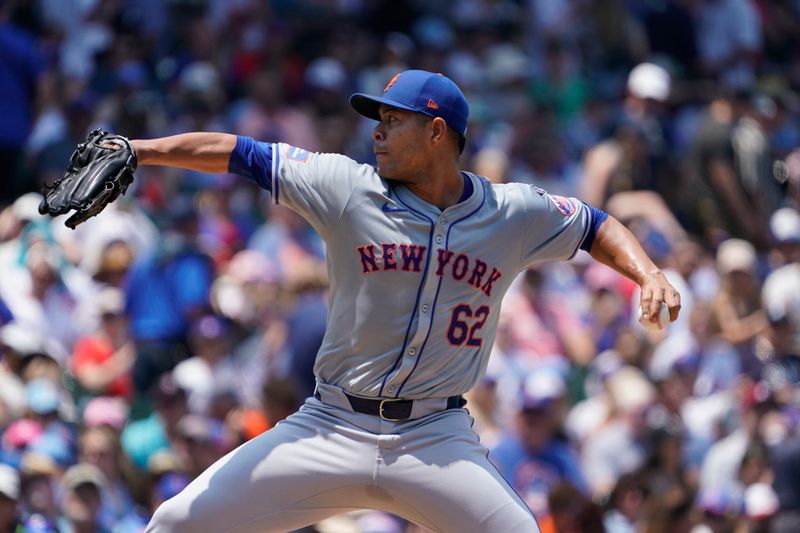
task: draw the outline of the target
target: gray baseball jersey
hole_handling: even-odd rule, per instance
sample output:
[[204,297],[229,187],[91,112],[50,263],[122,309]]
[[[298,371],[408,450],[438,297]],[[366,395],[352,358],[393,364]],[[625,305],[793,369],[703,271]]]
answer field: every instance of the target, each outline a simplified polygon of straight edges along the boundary
[[318,154],[284,144],[264,144],[240,136],[231,169],[247,175],[272,191],[272,200],[301,214],[326,241],[330,282],[329,318],[326,333],[314,367],[318,380],[361,396],[411,399],[453,396],[467,392],[484,373],[495,335],[501,301],[516,275],[526,266],[541,261],[571,258],[591,230],[591,211],[579,200],[550,195],[537,187],[517,183],[496,185],[481,177],[464,173],[472,193],[463,201],[442,211],[417,197],[400,183],[383,180],[374,167],[334,154]]
[[[146,533],[209,532],[285,532],[351,509],[372,508],[396,514],[438,532],[481,533],[539,531],[530,510],[487,459],[487,452],[471,428],[472,420],[465,409],[447,408],[441,399],[467,392],[484,373],[493,341],[503,296],[520,270],[537,261],[568,258],[593,235],[595,211],[575,199],[561,198],[524,184],[491,185],[486,179],[465,172],[465,197],[444,211],[420,199],[401,184],[382,179],[373,168],[340,155],[318,154],[284,144],[265,144],[240,136],[230,162],[230,171],[250,177],[272,192],[273,201],[299,212],[326,241],[330,279],[329,316],[326,335],[316,360],[317,392],[292,416],[219,460],[178,495],[158,508]],[[414,399],[410,419],[393,420],[354,411],[346,393],[369,397]]]

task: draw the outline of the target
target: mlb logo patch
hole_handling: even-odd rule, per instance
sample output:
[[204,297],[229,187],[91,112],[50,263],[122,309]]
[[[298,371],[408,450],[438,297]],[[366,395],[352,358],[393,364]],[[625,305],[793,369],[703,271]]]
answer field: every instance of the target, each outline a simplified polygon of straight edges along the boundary
[[576,209],[572,202],[569,199],[562,196],[547,194],[548,198],[552,201],[562,215],[569,216],[575,213]]
[[310,152],[302,148],[291,146],[286,150],[286,155],[287,159],[288,159],[300,162],[306,162],[309,156]]
[[543,189],[539,187],[532,185],[530,185],[533,190],[538,194],[541,196],[543,196],[548,193]]

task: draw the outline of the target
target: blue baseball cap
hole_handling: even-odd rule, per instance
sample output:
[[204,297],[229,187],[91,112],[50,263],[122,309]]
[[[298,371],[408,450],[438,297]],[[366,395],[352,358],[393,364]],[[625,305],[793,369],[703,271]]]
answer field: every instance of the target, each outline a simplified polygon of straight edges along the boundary
[[372,96],[361,93],[352,94],[349,103],[358,113],[375,120],[380,120],[379,109],[381,104],[396,108],[422,113],[433,118],[439,117],[445,120],[447,126],[458,132],[462,138],[466,136],[469,111],[465,96],[455,83],[443,75],[421,70],[407,70],[397,74],[389,81],[382,96]]

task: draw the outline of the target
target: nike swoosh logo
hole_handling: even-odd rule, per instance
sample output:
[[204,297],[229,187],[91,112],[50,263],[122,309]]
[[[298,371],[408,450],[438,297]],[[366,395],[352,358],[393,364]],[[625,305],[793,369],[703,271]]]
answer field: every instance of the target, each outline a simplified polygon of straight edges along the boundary
[[390,212],[400,212],[407,211],[407,209],[400,207],[393,207],[389,205],[389,202],[385,202],[381,207],[381,211],[389,213]]

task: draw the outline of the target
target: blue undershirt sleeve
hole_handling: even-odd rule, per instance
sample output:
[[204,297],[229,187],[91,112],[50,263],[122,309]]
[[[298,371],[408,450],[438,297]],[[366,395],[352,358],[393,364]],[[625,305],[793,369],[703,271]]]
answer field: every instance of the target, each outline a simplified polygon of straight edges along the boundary
[[583,203],[589,211],[591,215],[591,222],[589,230],[583,242],[580,246],[580,249],[589,252],[594,241],[596,234],[603,222],[608,218],[608,214],[602,210],[594,207],[584,202]]
[[228,172],[245,177],[255,182],[261,187],[272,192],[272,144],[258,141],[246,136],[237,136],[236,145],[230,156],[228,168]]

